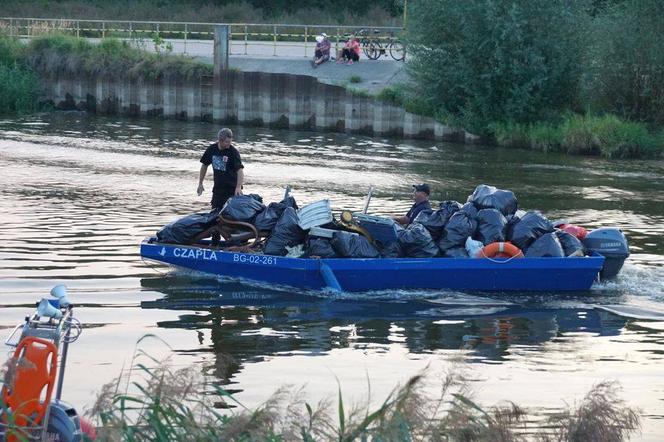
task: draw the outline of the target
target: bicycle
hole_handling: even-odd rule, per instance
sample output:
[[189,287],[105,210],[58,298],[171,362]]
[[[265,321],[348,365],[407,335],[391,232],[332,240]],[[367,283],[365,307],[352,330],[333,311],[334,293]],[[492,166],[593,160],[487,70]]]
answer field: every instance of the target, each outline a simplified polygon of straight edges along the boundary
[[[387,56],[387,52],[395,61],[403,61],[405,58],[405,48],[403,44],[390,33],[389,40],[385,43],[381,42],[381,39],[377,37],[370,38],[366,29],[360,29],[356,34],[360,40],[361,47],[365,55],[372,60],[377,60],[382,55]],[[380,34],[380,30],[373,30],[373,34],[376,36]]]

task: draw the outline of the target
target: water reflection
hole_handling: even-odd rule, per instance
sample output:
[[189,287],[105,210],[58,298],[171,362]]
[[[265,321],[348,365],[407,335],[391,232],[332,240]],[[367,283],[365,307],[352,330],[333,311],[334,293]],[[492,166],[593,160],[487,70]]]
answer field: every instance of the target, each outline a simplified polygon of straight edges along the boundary
[[[141,308],[182,311],[177,319],[159,322],[158,327],[203,330],[210,330],[212,342],[210,350],[223,361],[216,365],[228,369],[220,374],[222,379],[229,379],[240,369],[241,364],[274,355],[295,354],[322,355],[341,348],[380,351],[397,342],[412,354],[432,353],[441,350],[464,350],[468,360],[489,363],[503,362],[513,357],[513,350],[536,353],[543,344],[567,335],[589,333],[598,336],[618,336],[627,324],[623,318],[587,307],[544,307],[537,297],[522,296],[503,301],[479,296],[459,298],[457,293],[448,297],[443,293],[434,299],[337,299],[248,286],[238,283],[220,283],[213,279],[191,279],[184,277],[142,278],[141,287],[164,294],[162,299],[141,302]],[[581,303],[577,298],[557,298],[558,303]]]

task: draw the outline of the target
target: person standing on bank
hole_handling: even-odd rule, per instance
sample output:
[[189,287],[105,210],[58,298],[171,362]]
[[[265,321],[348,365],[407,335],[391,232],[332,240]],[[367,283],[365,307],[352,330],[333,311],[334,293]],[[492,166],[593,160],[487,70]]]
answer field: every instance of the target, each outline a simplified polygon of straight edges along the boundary
[[227,128],[223,128],[218,133],[218,141],[210,145],[200,159],[201,164],[197,194],[200,196],[205,191],[203,184],[207,171],[209,165],[211,164],[213,169],[214,187],[213,185],[211,204],[212,209],[222,208],[228,199],[236,195],[241,195],[244,178],[243,166],[239,152],[231,143],[233,138],[233,134],[231,130]]
[[394,220],[403,225],[408,225],[412,223],[420,212],[424,210],[430,210],[431,207],[429,199],[430,195],[430,186],[425,183],[413,185],[413,192],[411,197],[414,203],[406,215],[393,217]]

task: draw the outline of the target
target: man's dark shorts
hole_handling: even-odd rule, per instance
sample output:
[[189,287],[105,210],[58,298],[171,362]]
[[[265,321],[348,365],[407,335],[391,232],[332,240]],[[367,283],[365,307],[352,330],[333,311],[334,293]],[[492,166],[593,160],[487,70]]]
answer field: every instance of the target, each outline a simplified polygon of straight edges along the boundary
[[218,208],[222,208],[228,199],[235,195],[235,188],[222,188],[222,191],[217,193],[213,193],[211,203],[211,208],[213,209]]

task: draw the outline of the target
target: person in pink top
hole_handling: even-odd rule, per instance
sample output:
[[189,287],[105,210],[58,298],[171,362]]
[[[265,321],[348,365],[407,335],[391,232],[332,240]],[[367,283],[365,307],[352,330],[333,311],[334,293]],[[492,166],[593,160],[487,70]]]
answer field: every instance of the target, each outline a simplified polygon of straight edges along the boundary
[[339,53],[337,58],[337,63],[346,62],[349,66],[355,62],[359,61],[360,49],[360,45],[359,40],[353,34],[351,36],[342,49]]

